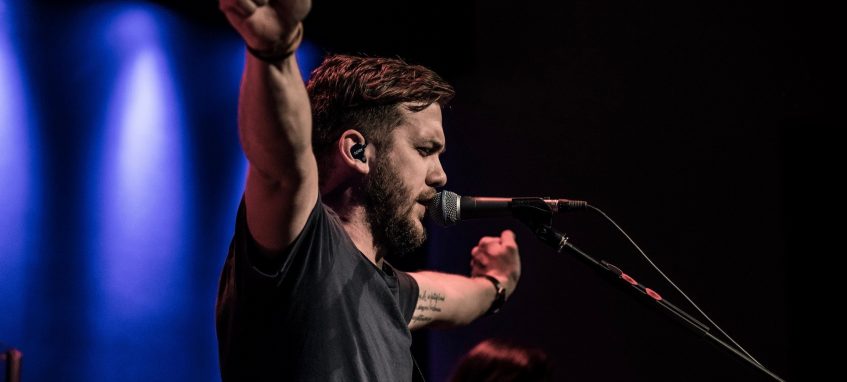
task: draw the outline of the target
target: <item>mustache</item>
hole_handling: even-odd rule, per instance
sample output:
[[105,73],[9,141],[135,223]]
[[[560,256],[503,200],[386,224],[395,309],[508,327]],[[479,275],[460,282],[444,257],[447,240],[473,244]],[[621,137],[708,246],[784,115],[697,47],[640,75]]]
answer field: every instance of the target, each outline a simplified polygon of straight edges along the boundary
[[431,188],[423,192],[418,196],[417,201],[418,202],[428,206],[430,203],[435,197],[437,193],[435,189]]

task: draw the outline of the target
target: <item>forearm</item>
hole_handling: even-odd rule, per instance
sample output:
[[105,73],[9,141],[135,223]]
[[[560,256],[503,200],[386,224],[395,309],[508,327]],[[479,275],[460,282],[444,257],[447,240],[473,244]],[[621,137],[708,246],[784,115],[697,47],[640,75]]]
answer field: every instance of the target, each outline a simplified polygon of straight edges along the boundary
[[472,278],[458,275],[425,271],[411,273],[418,283],[420,289],[418,302],[414,316],[410,325],[413,329],[428,325],[443,326],[447,327],[467,324],[486,313],[495,297],[495,290],[491,282],[484,278],[476,277]]
[[268,185],[298,184],[298,178],[307,177],[312,171],[314,160],[311,150],[311,113],[308,96],[293,54],[303,37],[302,22],[310,10],[311,0],[242,1],[238,0],[220,0],[219,6],[230,23],[239,33],[249,51],[242,79],[239,101],[239,136],[245,153],[251,165],[251,171],[271,181]]
[[311,164],[311,112],[307,93],[295,59],[292,55],[278,63],[270,64],[248,54],[247,62],[242,81],[239,103],[239,134],[244,151],[251,165],[263,175],[277,181],[295,178],[307,172],[306,167]]
[[[432,272],[409,273],[417,281],[420,291],[416,311],[409,325],[410,329],[416,329],[429,325],[452,326],[466,324],[486,313],[497,299],[499,305],[512,294],[517,286],[521,274],[520,258],[513,231],[504,230],[499,237],[483,237],[478,245],[471,250],[471,277]],[[494,278],[500,286],[496,287],[490,278]],[[498,297],[498,292],[506,292]]]

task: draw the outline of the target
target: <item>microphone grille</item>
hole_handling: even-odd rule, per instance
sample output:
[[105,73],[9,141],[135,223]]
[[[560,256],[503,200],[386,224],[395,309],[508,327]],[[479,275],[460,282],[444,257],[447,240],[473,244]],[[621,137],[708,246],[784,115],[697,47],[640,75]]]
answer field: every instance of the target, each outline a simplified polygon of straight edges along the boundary
[[453,192],[445,190],[436,194],[429,206],[429,214],[432,220],[443,226],[448,226],[455,225],[459,220],[459,195]]

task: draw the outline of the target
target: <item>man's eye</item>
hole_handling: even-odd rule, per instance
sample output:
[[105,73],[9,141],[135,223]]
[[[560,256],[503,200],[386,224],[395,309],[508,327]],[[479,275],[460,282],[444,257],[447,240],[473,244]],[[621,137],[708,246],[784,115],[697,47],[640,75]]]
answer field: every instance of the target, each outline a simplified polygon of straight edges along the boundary
[[421,155],[426,156],[430,155],[432,152],[432,148],[420,147],[416,149]]

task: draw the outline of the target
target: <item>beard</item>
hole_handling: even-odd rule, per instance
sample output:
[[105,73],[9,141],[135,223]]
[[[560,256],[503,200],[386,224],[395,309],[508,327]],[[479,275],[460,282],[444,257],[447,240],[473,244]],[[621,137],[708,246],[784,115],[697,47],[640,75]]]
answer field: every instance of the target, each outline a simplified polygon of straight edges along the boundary
[[382,157],[375,160],[371,168],[371,173],[367,178],[361,188],[361,194],[364,204],[367,220],[374,238],[374,244],[391,255],[403,256],[421,247],[426,239],[426,232],[422,225],[417,225],[412,214],[414,208],[418,201],[423,202],[430,200],[435,196],[435,189],[430,189],[420,194],[414,199],[403,183],[398,170]]

